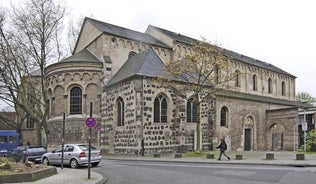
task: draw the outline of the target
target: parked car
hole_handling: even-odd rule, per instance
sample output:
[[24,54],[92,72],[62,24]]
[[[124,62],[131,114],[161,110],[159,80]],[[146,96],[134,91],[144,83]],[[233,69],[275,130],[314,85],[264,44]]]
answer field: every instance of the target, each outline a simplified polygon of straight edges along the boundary
[[17,148],[13,149],[14,150],[8,153],[8,157],[13,159],[13,160],[17,162],[21,161],[25,162],[26,160],[31,161],[36,163],[40,163],[41,162],[41,158],[43,154],[47,153],[47,151],[45,148],[36,146],[18,146]]
[[[89,145],[83,144],[65,144],[64,147],[64,156],[63,163],[64,165],[68,165],[72,168],[76,168],[80,166],[87,165],[88,161]],[[62,151],[62,146],[58,146],[58,147],[47,153],[43,155],[42,156],[42,161],[44,164],[51,165],[61,165]],[[102,158],[100,150],[96,148],[93,146],[91,146],[91,157],[90,162],[93,167],[97,167],[100,162]]]

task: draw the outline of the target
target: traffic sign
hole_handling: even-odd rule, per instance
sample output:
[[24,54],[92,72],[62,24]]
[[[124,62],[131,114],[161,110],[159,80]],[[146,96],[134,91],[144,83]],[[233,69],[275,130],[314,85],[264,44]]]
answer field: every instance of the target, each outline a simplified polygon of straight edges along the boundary
[[302,131],[307,131],[308,127],[307,126],[307,122],[305,121],[303,122],[302,123]]
[[85,120],[85,124],[88,128],[92,128],[96,126],[97,124],[96,119],[92,117],[90,117]]

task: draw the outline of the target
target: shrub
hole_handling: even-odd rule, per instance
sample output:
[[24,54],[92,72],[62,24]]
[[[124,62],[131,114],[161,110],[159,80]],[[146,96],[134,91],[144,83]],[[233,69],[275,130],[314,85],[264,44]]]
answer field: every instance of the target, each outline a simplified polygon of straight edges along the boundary
[[9,158],[4,157],[0,157],[0,169],[3,170],[8,170],[12,168],[11,162]]

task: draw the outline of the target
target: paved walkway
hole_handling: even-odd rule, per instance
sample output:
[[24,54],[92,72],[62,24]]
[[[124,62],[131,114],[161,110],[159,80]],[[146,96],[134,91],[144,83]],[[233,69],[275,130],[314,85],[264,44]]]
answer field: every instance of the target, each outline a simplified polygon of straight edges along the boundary
[[[217,160],[219,153],[214,151],[214,159],[210,159],[199,157],[189,157],[175,158],[175,154],[165,155],[161,155],[161,157],[155,158],[152,156],[139,157],[125,156],[105,156],[106,159],[117,160],[131,160],[144,161],[148,160],[152,161],[171,162],[203,163],[218,164],[220,163],[225,164],[240,164],[249,165],[253,164],[258,165],[274,165],[285,166],[308,167],[316,167],[316,154],[304,154],[306,160],[296,160],[296,156],[297,152],[288,152],[284,151],[280,152],[264,151],[265,152],[257,151],[253,152],[253,151],[246,152],[246,151],[239,152],[235,151],[229,151],[225,153],[231,157],[230,161],[227,160],[225,156],[222,156],[221,162]],[[265,155],[269,153],[274,153],[274,160],[267,160]],[[236,155],[242,155],[243,159],[241,160],[236,160]]]
[[[198,163],[213,164],[241,164],[248,165],[246,164],[267,165],[289,166],[302,167],[316,167],[316,154],[305,154],[305,160],[296,160],[296,152],[260,152],[258,151],[254,152],[248,151],[250,152],[229,152],[228,150],[227,154],[232,158],[229,162],[224,156],[221,161],[217,160],[218,156],[218,152],[214,152],[214,158],[210,159],[199,157],[190,157],[174,158],[175,154],[163,155],[160,157],[156,158],[152,156],[147,156],[143,157],[137,156],[122,156],[104,155],[104,159],[110,160],[143,161],[172,162]],[[39,180],[35,182],[27,182],[22,184],[59,184],[63,183],[72,184],[102,184],[106,183],[107,179],[102,176],[101,174],[91,171],[91,177],[92,178],[88,179],[88,174],[87,169],[78,169],[64,168],[63,170],[59,167],[57,168],[58,174],[44,179]],[[274,153],[274,160],[266,160],[266,153]],[[236,160],[236,155],[242,155],[243,159],[241,160]]]
[[63,168],[63,170],[62,171],[60,167],[57,167],[57,174],[53,176],[48,177],[34,182],[25,182],[22,184],[102,184],[106,182],[106,181],[101,174],[91,171],[90,175],[90,179],[88,179],[88,170],[86,169],[79,169]]

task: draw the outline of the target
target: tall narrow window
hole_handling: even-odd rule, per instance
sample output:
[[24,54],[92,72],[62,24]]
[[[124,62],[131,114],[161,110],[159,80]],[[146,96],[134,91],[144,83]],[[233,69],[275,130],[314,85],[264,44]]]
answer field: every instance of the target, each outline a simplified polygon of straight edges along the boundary
[[214,66],[214,71],[215,83],[219,83],[219,71],[218,66]]
[[81,114],[82,112],[82,92],[80,88],[79,87],[75,87],[71,89],[70,94],[70,114]]
[[228,114],[228,110],[227,107],[223,106],[225,107],[222,107],[220,117],[220,126],[227,127]]
[[257,81],[257,76],[254,74],[252,78],[253,78],[252,82],[253,80],[253,91],[257,91],[258,90]]
[[240,72],[241,71],[237,70],[235,72],[235,85],[236,87],[240,87],[241,86],[240,83]]
[[166,123],[167,121],[167,101],[165,97],[161,95],[160,95],[156,97],[154,101],[154,122],[161,123]]
[[190,98],[187,103],[187,122],[193,123],[191,122],[197,122],[197,104],[195,99],[191,98]]
[[122,98],[120,96],[117,100],[117,120],[118,126],[124,126],[124,102]]
[[272,80],[270,77],[268,80],[268,93],[270,93],[271,95],[272,91]]
[[281,95],[284,96],[286,95],[285,84],[284,80],[283,82],[282,80],[281,89]]
[[31,129],[35,128],[35,123],[34,125],[35,119],[33,118],[29,115],[27,115],[26,127],[27,129]]

